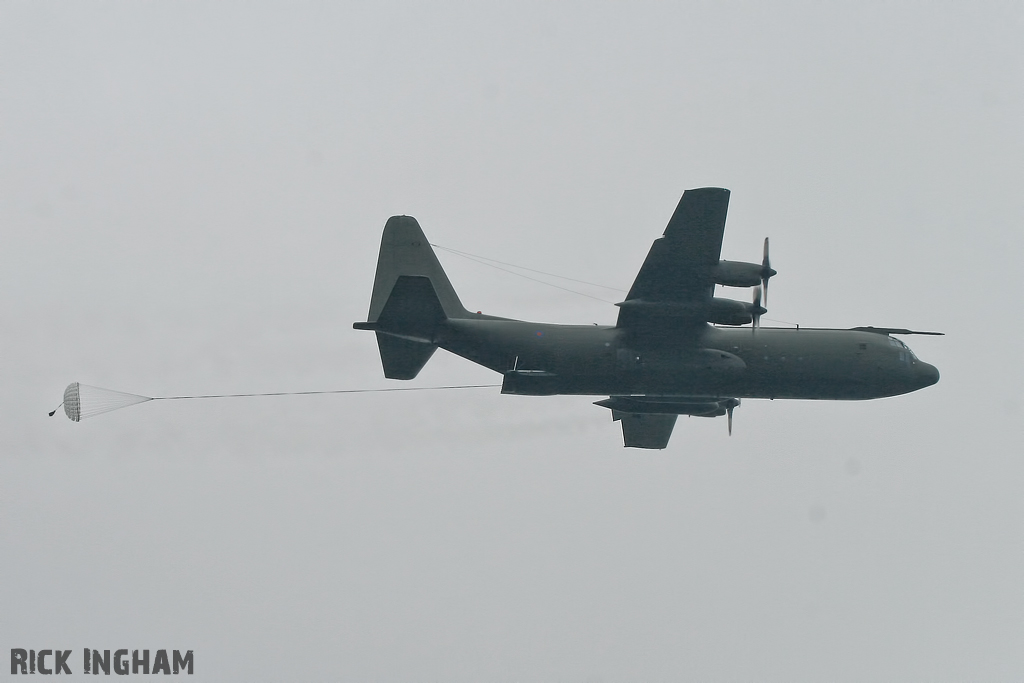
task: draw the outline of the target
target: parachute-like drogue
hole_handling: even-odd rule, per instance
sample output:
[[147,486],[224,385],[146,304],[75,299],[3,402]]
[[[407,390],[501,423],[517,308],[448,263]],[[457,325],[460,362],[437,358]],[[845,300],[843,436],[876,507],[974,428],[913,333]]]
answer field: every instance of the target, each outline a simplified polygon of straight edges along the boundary
[[[86,418],[144,402],[162,400],[202,399],[307,395],[348,394],[463,389],[490,388],[500,387],[500,384],[486,385],[466,385],[423,387],[393,387],[370,389],[351,389],[253,393],[149,397],[82,384],[76,382],[69,385],[65,391],[62,404],[69,419],[76,422]],[[57,406],[49,415],[54,416],[61,406]]]
[[76,382],[69,385],[65,390],[63,406],[67,417],[73,421],[78,422],[83,419],[154,399],[149,397],[111,390],[82,384]]

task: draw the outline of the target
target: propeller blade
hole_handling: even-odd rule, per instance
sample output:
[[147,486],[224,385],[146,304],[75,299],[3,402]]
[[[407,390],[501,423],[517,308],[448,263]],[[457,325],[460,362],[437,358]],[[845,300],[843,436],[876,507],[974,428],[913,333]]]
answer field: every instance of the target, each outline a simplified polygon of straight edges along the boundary
[[730,437],[732,434],[733,420],[733,416],[734,406],[727,407],[728,433]]
[[754,287],[753,298],[753,304],[751,313],[752,317],[752,324],[755,331],[759,326],[760,316],[767,310],[761,306],[762,294],[762,290],[760,286]]
[[769,239],[767,236],[764,241],[761,280],[764,293],[764,298],[765,304],[767,304],[768,294],[768,287],[769,279],[777,273],[776,271],[771,268],[769,253]]

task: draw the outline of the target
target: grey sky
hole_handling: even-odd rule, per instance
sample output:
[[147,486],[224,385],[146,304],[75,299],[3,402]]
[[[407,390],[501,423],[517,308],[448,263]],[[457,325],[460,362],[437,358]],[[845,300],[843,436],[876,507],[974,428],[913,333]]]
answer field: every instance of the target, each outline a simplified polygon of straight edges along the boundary
[[[81,672],[81,648],[193,648],[197,680],[722,681],[1018,680],[1024,673],[1024,535],[1020,270],[1024,249],[1024,10],[1019,3],[874,3],[438,4],[3,2],[0,16],[0,648],[74,648],[73,671]],[[771,318],[813,326],[885,325],[944,331],[947,337],[906,339],[921,358],[940,367],[942,382],[914,395],[862,403],[744,401],[731,439],[722,420],[681,419],[666,452],[623,450],[618,426],[586,397],[501,397],[496,390],[150,403],[76,424],[46,415],[71,380],[151,395],[386,387],[372,335],[350,329],[366,313],[380,234],[388,215],[414,214],[434,243],[626,289],[685,188],[710,185],[733,190],[723,257],[758,261],[764,235],[772,237]],[[616,308],[439,254],[466,307],[500,315],[561,322],[613,322]],[[439,352],[413,384],[493,383],[491,372]]]

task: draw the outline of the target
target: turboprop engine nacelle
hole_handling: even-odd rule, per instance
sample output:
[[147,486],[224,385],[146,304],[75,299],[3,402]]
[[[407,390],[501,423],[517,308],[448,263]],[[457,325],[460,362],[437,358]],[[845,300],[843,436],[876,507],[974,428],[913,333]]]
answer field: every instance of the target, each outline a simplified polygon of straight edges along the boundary
[[763,264],[721,260],[715,267],[713,275],[715,284],[733,287],[753,287],[761,283],[765,273],[765,268]]
[[743,325],[748,324],[767,311],[760,304],[760,291],[755,289],[755,303],[747,303],[726,298],[712,297],[708,303],[662,302],[649,302],[639,299],[632,299],[615,304],[625,310],[641,312],[646,311],[668,317],[678,317],[705,316],[700,319],[714,324],[733,325]]
[[734,408],[739,405],[739,400],[733,398],[716,400],[684,402],[670,397],[651,397],[645,396],[637,397],[616,396],[593,403],[596,405],[608,408],[618,412],[648,414],[687,415],[691,416],[712,417],[726,415],[729,409]]
[[711,323],[726,325],[743,325],[751,323],[755,315],[759,316],[767,311],[758,304],[747,303],[725,298],[713,297],[710,303],[710,308],[707,319]]

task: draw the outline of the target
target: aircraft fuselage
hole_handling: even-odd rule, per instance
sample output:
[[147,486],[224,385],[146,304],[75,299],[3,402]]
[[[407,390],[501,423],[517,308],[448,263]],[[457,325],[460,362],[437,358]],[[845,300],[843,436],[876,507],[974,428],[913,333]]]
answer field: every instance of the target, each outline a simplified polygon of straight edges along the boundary
[[503,393],[535,395],[569,394],[588,395],[704,396],[713,397],[816,399],[870,399],[907,393],[938,382],[937,368],[920,360],[900,341],[885,334],[855,330],[770,328],[759,329],[705,326],[695,336],[677,337],[668,334],[638,336],[620,328],[608,326],[564,325],[478,318],[444,320],[432,341],[440,347],[505,375]]

